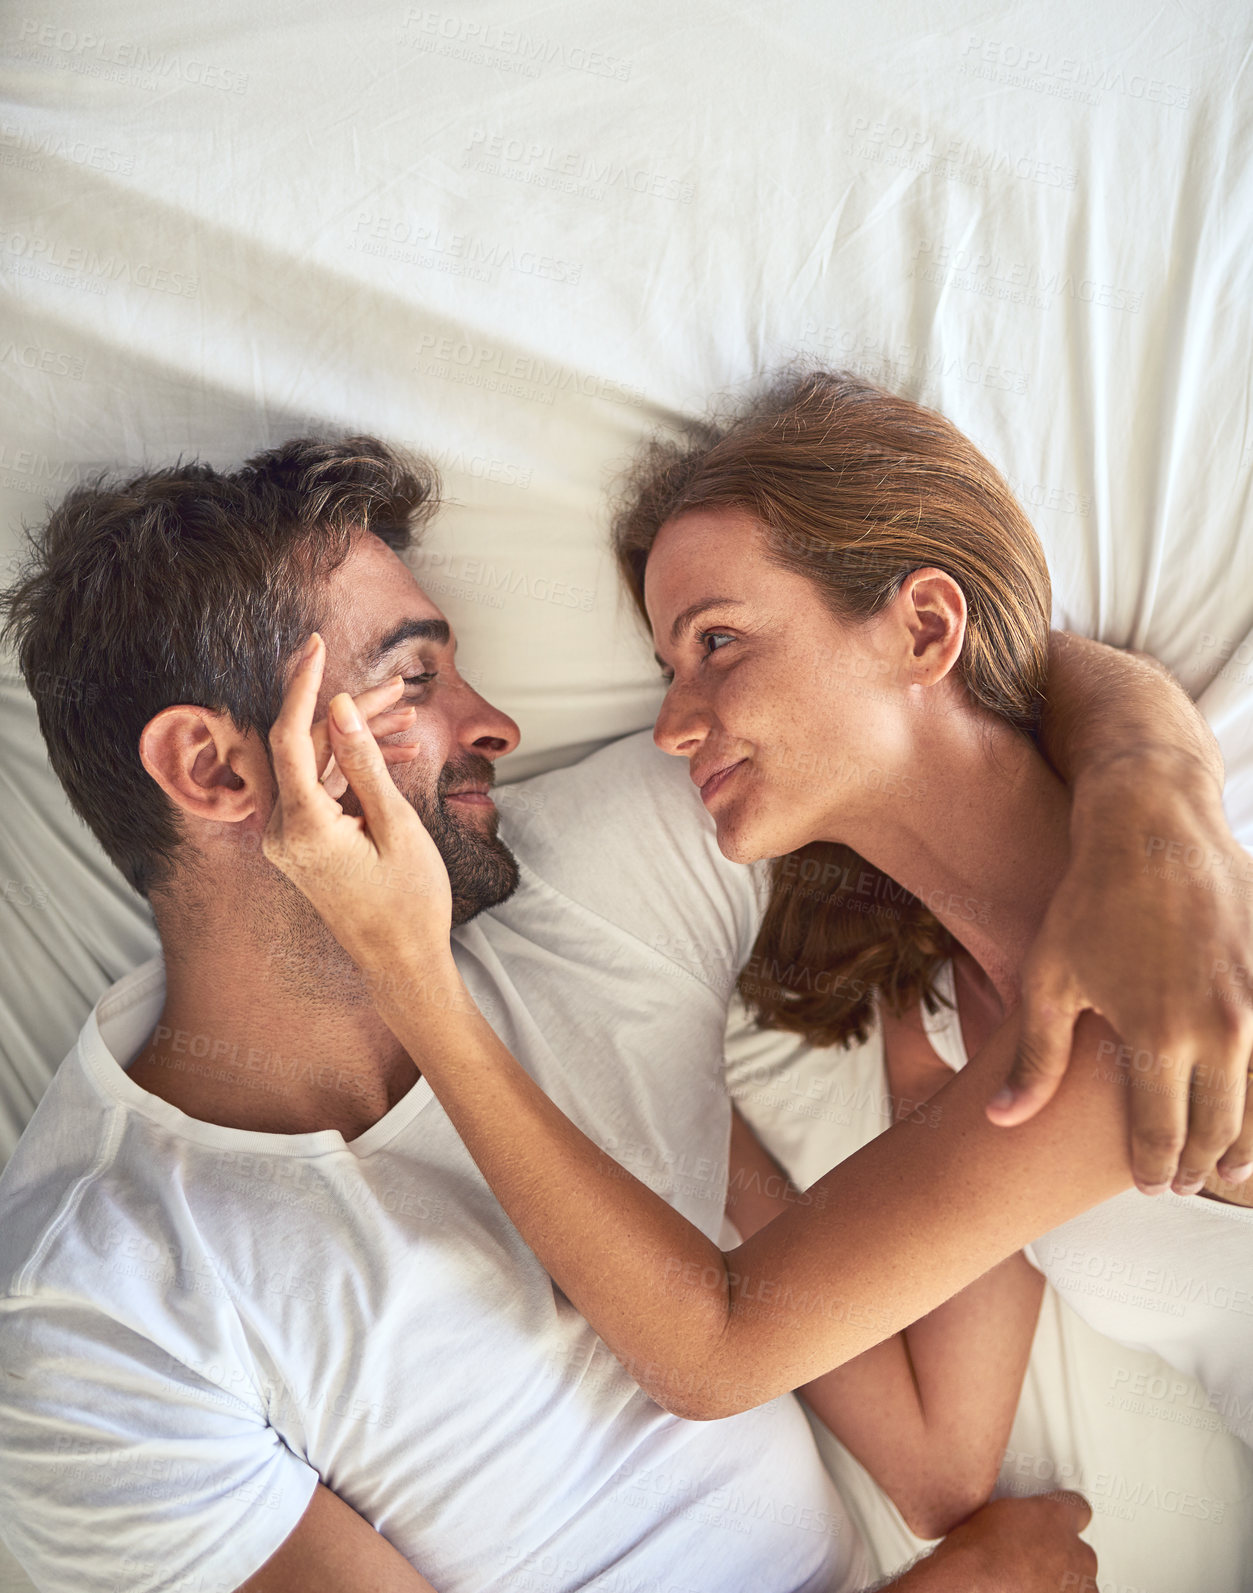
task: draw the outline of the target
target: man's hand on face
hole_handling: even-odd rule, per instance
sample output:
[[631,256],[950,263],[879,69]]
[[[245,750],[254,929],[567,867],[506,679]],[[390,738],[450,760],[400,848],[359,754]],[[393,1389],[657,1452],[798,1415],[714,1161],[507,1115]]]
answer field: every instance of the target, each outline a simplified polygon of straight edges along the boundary
[[1099,778],[1076,790],[1071,858],[1023,971],[1023,1039],[1007,1086],[987,1107],[991,1120],[1008,1127],[1025,1121],[1050,1100],[1068,1064],[1075,1021],[1085,1007],[1102,1013],[1126,1043],[1110,1047],[1109,1068],[1121,1070],[1129,1092],[1133,1166],[1138,1186],[1147,1193],[1194,1193],[1214,1168],[1234,1186],[1248,1178],[1253,1157],[1253,1096],[1246,1100],[1247,1072],[1253,1047],[1253,860],[1237,843],[1226,822],[1217,785],[1177,759],[1115,759]]
[[1009,1498],[987,1503],[947,1535],[933,1552],[888,1586],[904,1593],[1097,1593],[1097,1554],[1077,1536],[1091,1520],[1091,1506],[1077,1493],[1060,1492],[1023,1499]]

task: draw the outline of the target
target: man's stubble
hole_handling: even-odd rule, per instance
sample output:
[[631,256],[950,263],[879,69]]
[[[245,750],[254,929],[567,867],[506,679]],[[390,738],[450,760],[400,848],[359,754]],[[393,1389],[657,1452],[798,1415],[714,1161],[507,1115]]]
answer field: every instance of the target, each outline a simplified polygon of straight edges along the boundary
[[[517,888],[519,874],[516,859],[497,833],[498,815],[488,825],[464,820],[448,807],[444,797],[449,790],[470,783],[494,784],[493,764],[481,755],[468,753],[443,765],[434,790],[428,785],[408,789],[396,782],[431,836],[447,869],[452,892],[452,923],[454,927],[509,898]],[[278,893],[261,903],[259,934],[267,968],[276,981],[314,1006],[368,1003],[370,999],[360,972],[303,893],[277,870],[272,870]],[[424,910],[424,897],[384,884],[378,888],[390,896],[383,910],[420,913]],[[361,809],[351,790],[338,799],[345,813],[360,817]]]

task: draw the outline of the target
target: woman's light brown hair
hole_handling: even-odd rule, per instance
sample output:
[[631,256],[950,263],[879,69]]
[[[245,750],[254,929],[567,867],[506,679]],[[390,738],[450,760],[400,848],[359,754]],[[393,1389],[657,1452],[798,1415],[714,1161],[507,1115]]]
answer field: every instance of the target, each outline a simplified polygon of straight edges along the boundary
[[[912,570],[938,566],[959,582],[966,599],[969,619],[957,671],[972,700],[1032,737],[1038,729],[1046,671],[1051,592],[1043,548],[1003,478],[964,435],[939,414],[849,374],[820,370],[788,374],[729,416],[694,428],[684,441],[653,439],[627,476],[614,522],[614,546],[621,574],[646,624],[643,590],[646,559],[663,525],[686,510],[722,505],[750,511],[764,527],[774,557],[814,582],[839,621],[869,620],[889,603]],[[898,1014],[919,997],[935,1006],[934,975],[955,941],[925,905],[840,843],[814,842],[772,863],[771,895],[752,959],[740,977],[739,990],[761,1025],[801,1033],[813,1044],[849,1043],[868,1034],[876,990]]]

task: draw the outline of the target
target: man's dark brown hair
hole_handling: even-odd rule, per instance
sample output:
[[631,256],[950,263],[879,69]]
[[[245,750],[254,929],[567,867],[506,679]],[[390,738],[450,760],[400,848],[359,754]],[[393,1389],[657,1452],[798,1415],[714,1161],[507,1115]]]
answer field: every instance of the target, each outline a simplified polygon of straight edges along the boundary
[[228,714],[240,730],[266,736],[278,712],[288,668],[305,637],[320,625],[319,591],[327,576],[349,555],[355,532],[369,532],[401,554],[438,506],[438,479],[432,467],[400,456],[375,438],[358,436],[336,441],[298,439],[256,456],[232,474],[195,462],[77,487],[39,529],[27,533],[28,555],[15,582],[2,595],[5,638],[13,641],[54,769],[76,810],[131,885],[145,897],[168,880],[181,835],[176,812],[141,763],[138,748],[143,726],[165,707],[185,703]]

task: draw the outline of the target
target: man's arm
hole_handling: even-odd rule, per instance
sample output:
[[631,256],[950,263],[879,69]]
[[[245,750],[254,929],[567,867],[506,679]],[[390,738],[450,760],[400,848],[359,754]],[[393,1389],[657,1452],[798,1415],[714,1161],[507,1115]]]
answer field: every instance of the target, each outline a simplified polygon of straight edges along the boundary
[[908,1593],[1042,1593],[1098,1593],[1096,1553],[1077,1536],[1091,1520],[1091,1509],[1082,1497],[1069,1491],[1020,1499],[1000,1499],[984,1506],[948,1535],[936,1549],[897,1578],[875,1586]]
[[298,1525],[261,1569],[240,1586],[236,1593],[364,1593],[435,1593],[435,1589],[377,1530],[332,1491],[319,1483]]
[[1004,1127],[1023,1123],[1051,1099],[1068,1064],[1074,1022],[1085,1007],[1098,1011],[1116,1028],[1129,1050],[1133,1172],[1142,1191],[1193,1193],[1215,1167],[1234,1184],[1248,1178],[1253,1160],[1253,1099],[1246,1105],[1246,1073],[1253,1048],[1253,1010],[1225,976],[1253,965],[1253,859],[1234,841],[1222,807],[1223,765],[1212,733],[1183,690],[1157,661],[1063,633],[1051,634],[1048,691],[1041,736],[1043,751],[1072,789],[1071,856],[1024,969],[1021,1039],[1013,1070],[987,1113]]
[[1207,722],[1168,669],[1150,654],[1125,650],[1065,632],[1052,631],[1049,639],[1048,694],[1043,711],[1041,738],[1045,752],[1060,775],[1070,783],[1082,771],[1113,757],[1158,748],[1187,761],[1208,778],[1220,796],[1225,772],[1218,744]]

